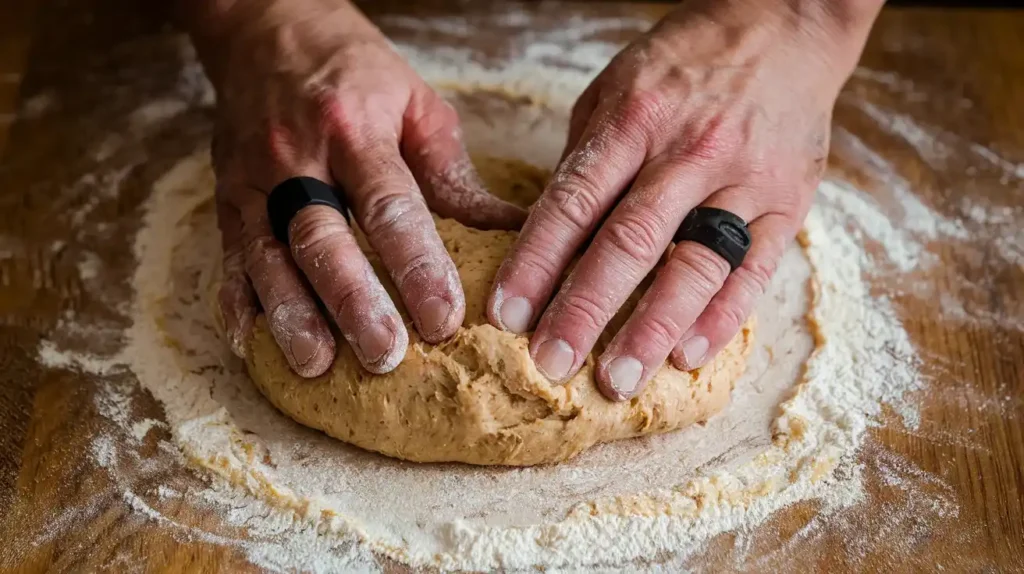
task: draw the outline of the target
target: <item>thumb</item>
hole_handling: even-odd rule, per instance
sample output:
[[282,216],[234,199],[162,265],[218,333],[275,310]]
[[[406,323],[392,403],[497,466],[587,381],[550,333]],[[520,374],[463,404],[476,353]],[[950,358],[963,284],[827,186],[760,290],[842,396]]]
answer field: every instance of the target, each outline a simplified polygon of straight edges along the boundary
[[468,226],[480,229],[518,230],[526,220],[527,211],[487,192],[481,179],[473,165],[463,144],[458,117],[454,109],[429,88],[427,93],[414,98],[405,117],[402,142],[402,154],[415,178],[430,209],[441,217],[452,218]]

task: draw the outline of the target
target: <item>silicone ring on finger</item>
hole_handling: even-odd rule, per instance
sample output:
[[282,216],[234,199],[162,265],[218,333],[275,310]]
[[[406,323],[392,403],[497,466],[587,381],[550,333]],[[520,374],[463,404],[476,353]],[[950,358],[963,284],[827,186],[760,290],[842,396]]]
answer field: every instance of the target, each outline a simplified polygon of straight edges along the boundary
[[267,211],[273,233],[278,240],[287,245],[289,241],[288,233],[290,222],[299,211],[305,207],[312,205],[324,205],[332,207],[338,211],[345,217],[346,221],[350,221],[346,202],[341,190],[313,177],[300,176],[288,179],[280,183],[273,188],[267,199]]
[[684,220],[674,238],[676,242],[693,241],[706,246],[727,261],[732,271],[736,270],[742,263],[751,245],[751,236],[743,219],[727,210],[708,207],[697,207],[690,212]]

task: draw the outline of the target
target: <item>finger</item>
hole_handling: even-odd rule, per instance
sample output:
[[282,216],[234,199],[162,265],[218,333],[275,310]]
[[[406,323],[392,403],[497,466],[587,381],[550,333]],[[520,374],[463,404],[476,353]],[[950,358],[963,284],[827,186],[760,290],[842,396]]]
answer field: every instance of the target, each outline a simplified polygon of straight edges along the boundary
[[560,162],[564,161],[569,154],[576,148],[598,103],[599,83],[595,80],[580,95],[572,108],[566,142],[561,155]]
[[360,248],[348,223],[340,212],[328,206],[315,205],[302,208],[289,224],[289,242],[293,258],[325,305],[362,365],[370,372],[380,374],[393,370],[404,357],[408,343],[408,334],[400,314]]
[[[573,375],[591,350],[609,321],[659,260],[688,211],[706,196],[710,187],[708,170],[682,165],[669,166],[665,161],[655,161],[644,168],[630,191],[601,227],[574,270],[541,318],[531,342],[531,352],[540,370],[553,380],[560,381]],[[666,344],[666,355],[681,334],[681,330]]]
[[538,202],[534,205],[518,239],[498,271],[487,306],[488,320],[498,328],[517,333],[526,332],[549,300],[554,289],[576,253],[611,208],[640,168],[646,154],[647,144],[637,131],[618,128],[619,122],[600,121],[603,113],[598,111],[576,147],[559,166]]
[[413,177],[400,155],[397,141],[370,129],[356,128],[337,135],[332,147],[331,166],[335,177],[348,193],[356,220],[385,267],[399,292],[421,336],[428,342],[437,343],[451,336],[462,323],[465,312],[465,300],[457,270],[438,235],[432,218]]
[[287,247],[273,236],[266,212],[266,199],[264,194],[255,190],[247,190],[240,200],[243,234],[245,268],[265,312],[270,329],[292,368],[299,376],[312,377],[322,375],[329,367],[335,355],[334,339],[308,287],[294,263]]
[[706,308],[681,338],[670,355],[673,366],[682,370],[692,370],[703,366],[730,342],[746,321],[757,302],[763,295],[781,260],[786,247],[799,230],[799,219],[777,214],[768,214],[757,219],[748,227],[752,237],[752,246],[741,266],[731,273],[721,289],[712,299]]
[[[675,345],[722,287],[730,273],[730,266],[726,260],[708,247],[694,241],[684,241],[677,244],[630,316],[599,358],[595,373],[600,391],[612,400],[623,400],[636,395],[665,361]],[[747,221],[761,210],[754,197],[735,187],[714,193],[702,206],[717,207],[732,212]]]
[[247,344],[257,312],[257,299],[245,271],[245,261],[242,237],[242,224],[238,210],[220,201],[217,206],[218,225],[221,231],[223,258],[223,276],[218,295],[218,302],[225,332],[231,348],[235,355],[241,358],[246,358],[248,350]]
[[457,114],[453,108],[432,90],[427,89],[410,104],[404,122],[402,142],[402,154],[421,189],[428,206],[441,217],[456,219],[465,225],[480,229],[518,230],[526,220],[527,211],[487,192],[465,149]]

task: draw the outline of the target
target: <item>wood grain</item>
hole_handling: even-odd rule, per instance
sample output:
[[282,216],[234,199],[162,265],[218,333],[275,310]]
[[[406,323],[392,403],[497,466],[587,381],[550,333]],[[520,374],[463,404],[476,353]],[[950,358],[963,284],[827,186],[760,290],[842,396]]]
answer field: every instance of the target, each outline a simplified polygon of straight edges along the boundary
[[[150,183],[209,137],[209,112],[193,102],[171,122],[148,131],[132,130],[130,112],[151,101],[181,96],[182,46],[161,15],[127,0],[4,3],[0,9],[0,536],[0,570],[24,572],[107,571],[259,571],[246,559],[246,534],[226,523],[214,508],[190,501],[207,483],[157,447],[167,430],[152,430],[137,451],[118,449],[116,475],[96,466],[91,450],[97,433],[129,439],[97,412],[92,396],[111,377],[132,377],[119,372],[101,377],[68,369],[42,367],[36,360],[42,338],[101,354],[119,348],[118,332],[129,324],[121,304],[132,296],[128,282],[134,263],[130,245]],[[822,522],[816,502],[789,506],[752,533],[721,535],[690,566],[701,571],[963,571],[1023,571],[1024,559],[1024,259],[1007,265],[1005,249],[1024,255],[1024,246],[998,244],[981,222],[966,221],[967,239],[937,239],[930,247],[943,263],[917,272],[913,284],[890,286],[897,309],[919,351],[928,388],[921,396],[921,425],[909,429],[889,413],[860,453],[868,494],[864,503]],[[852,78],[836,110],[832,169],[870,192],[892,184],[874,177],[855,148],[858,142],[880,153],[927,207],[954,220],[963,216],[965,200],[999,206],[1024,206],[1024,11],[885,10],[863,58],[861,75]],[[941,163],[928,158],[933,149],[871,116],[864,103],[910,117],[938,134],[946,155]],[[666,8],[619,3],[530,5],[528,9],[549,11],[554,22],[569,13],[656,13]],[[86,175],[114,167],[125,170],[119,194],[107,196]],[[137,415],[162,419],[160,406],[139,389],[131,398]],[[67,328],[69,317],[95,326],[104,336],[84,337]],[[504,38],[480,31],[486,48],[502,54]],[[110,133],[124,136],[108,157],[96,158]],[[80,273],[79,263],[93,254],[101,261],[94,276]],[[161,484],[186,494],[183,498],[162,498],[155,493]],[[375,12],[413,10],[385,2]],[[954,304],[963,311],[959,318],[937,309]],[[1008,212],[1018,230],[1024,223],[1019,210]],[[431,2],[414,10],[446,11]],[[382,560],[387,571],[408,570]]]

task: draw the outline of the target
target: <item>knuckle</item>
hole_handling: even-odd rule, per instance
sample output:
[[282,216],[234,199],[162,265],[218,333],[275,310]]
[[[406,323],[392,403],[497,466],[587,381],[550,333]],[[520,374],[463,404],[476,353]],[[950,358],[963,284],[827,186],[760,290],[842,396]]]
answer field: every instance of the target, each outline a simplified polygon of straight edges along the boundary
[[795,180],[785,179],[777,179],[775,185],[764,191],[764,197],[757,198],[762,204],[771,206],[771,210],[788,216],[790,214],[799,213],[801,209],[802,195],[798,190],[799,184],[794,185],[790,183]]
[[709,318],[709,324],[710,332],[722,338],[722,342],[726,342],[726,338],[739,330],[745,321],[747,314],[741,306],[731,301],[713,301],[708,306],[705,312]]
[[668,265],[669,270],[686,278],[688,286],[706,299],[715,294],[720,288],[730,271],[728,263],[720,256],[706,247],[693,244],[684,243],[676,247],[673,252]]
[[397,188],[401,189],[402,185],[394,185],[388,180],[367,183],[362,194],[361,224],[368,236],[375,237],[396,233],[406,226],[426,223],[425,218],[421,216],[425,213],[426,207],[421,195],[405,191],[393,191]]
[[690,161],[700,164],[705,164],[712,161],[735,156],[743,146],[745,138],[740,131],[732,128],[721,115],[716,114],[708,119],[703,125],[696,128],[691,133],[685,144],[680,147],[676,153],[681,155]]
[[629,214],[625,214],[610,221],[604,226],[603,231],[608,242],[612,247],[626,256],[629,260],[646,263],[658,259],[665,247],[661,239],[663,226],[660,222],[661,216],[647,210],[636,211],[632,210]]
[[345,245],[349,233],[347,225],[341,217],[337,217],[324,210],[308,210],[293,219],[290,229],[290,238],[291,252],[296,261],[313,263]]
[[220,308],[224,315],[233,318],[237,315],[237,303],[241,289],[238,281],[233,278],[223,282],[220,287],[217,294]]
[[400,289],[405,286],[410,278],[419,277],[426,277],[437,274],[432,271],[437,270],[440,266],[437,258],[425,251],[416,253],[404,260],[399,268],[394,272],[394,282]]
[[317,320],[320,316],[317,308],[313,302],[300,291],[289,291],[281,294],[279,299],[276,299],[273,307],[267,309],[266,317],[272,331],[288,337],[297,330],[309,329]]
[[302,294],[293,290],[282,290],[277,295],[267,307],[266,314],[268,322],[273,326],[284,326],[293,327],[296,322],[307,314],[306,309],[307,305]]
[[596,191],[598,187],[584,173],[574,172],[571,176],[565,178],[546,193],[544,200],[538,204],[537,209],[563,224],[569,226],[572,232],[588,232],[593,228],[603,211],[601,202]]
[[515,277],[543,278],[548,279],[557,277],[561,274],[562,270],[551,251],[545,248],[546,242],[524,242],[519,247],[513,258],[516,263],[516,269],[511,275]]
[[424,100],[424,105],[420,114],[413,118],[412,124],[419,137],[424,141],[428,141],[436,137],[451,133],[454,127],[459,124],[458,114],[453,107],[442,99],[433,91],[428,89],[429,93],[423,96]]
[[319,119],[329,124],[337,125],[342,124],[350,119],[351,115],[347,110],[348,106],[345,105],[342,99],[338,97],[338,92],[333,89],[322,89],[313,90],[310,94],[310,99]]
[[267,119],[253,144],[259,142],[261,143],[256,145],[264,149],[271,165],[284,167],[293,165],[300,154],[297,135],[292,129],[280,122]]
[[341,330],[350,330],[355,327],[349,322],[345,321],[345,317],[354,317],[360,315],[358,305],[369,300],[369,286],[367,280],[361,280],[353,276],[344,275],[338,279],[337,283],[331,289],[331,296],[324,299],[324,303]]
[[746,261],[732,273],[732,277],[746,290],[748,294],[755,298],[762,296],[765,292],[769,283],[777,270],[778,262],[775,258],[757,258]]
[[595,299],[584,293],[568,293],[560,297],[561,300],[558,305],[557,312],[558,317],[557,322],[561,324],[578,326],[585,330],[595,334],[600,333],[612,315]]
[[737,135],[718,126],[714,125],[699,133],[687,151],[691,157],[707,161],[711,161],[734,153],[741,145],[741,139]]
[[751,182],[756,182],[758,188],[770,188],[788,180],[786,176],[789,168],[773,154],[769,154],[769,150],[765,148],[756,148],[748,150],[745,156],[746,163],[745,167],[747,180]]
[[231,280],[244,275],[245,263],[245,254],[243,250],[239,245],[226,250],[223,257],[223,271],[225,276],[225,280]]
[[672,100],[653,90],[634,88],[626,93],[620,106],[618,121],[621,127],[631,130],[637,130],[641,133],[650,134],[658,132],[675,115],[676,105]]
[[673,348],[684,332],[675,320],[666,315],[647,315],[636,327],[636,331],[633,337],[644,348],[669,350]]
[[331,132],[343,141],[350,142],[358,140],[364,131],[363,114],[358,112],[361,106],[356,105],[339,97],[335,90],[327,90],[315,96],[316,118],[322,128]]
[[246,269],[250,276],[254,275],[259,269],[266,265],[277,262],[288,256],[287,248],[273,237],[261,235],[250,240],[245,248],[245,263]]

